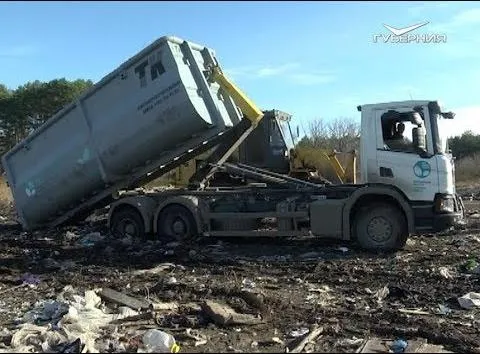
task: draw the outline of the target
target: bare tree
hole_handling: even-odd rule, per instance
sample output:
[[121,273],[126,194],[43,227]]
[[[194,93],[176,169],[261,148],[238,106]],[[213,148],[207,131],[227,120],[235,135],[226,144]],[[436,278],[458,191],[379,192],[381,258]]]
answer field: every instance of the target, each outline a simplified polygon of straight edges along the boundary
[[354,149],[358,149],[360,137],[360,127],[357,121],[350,118],[338,118],[332,121],[326,122],[321,118],[312,121],[309,125],[309,130],[306,138],[302,141],[301,145],[322,149],[334,149],[343,152],[347,152]]

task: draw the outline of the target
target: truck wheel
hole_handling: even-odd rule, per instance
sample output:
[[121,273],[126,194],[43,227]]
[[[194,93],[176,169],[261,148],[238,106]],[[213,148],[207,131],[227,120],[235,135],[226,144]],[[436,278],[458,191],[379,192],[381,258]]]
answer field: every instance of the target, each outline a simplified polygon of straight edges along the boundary
[[360,246],[364,249],[371,251],[394,251],[403,248],[408,237],[408,232],[406,220],[399,209],[393,205],[382,203],[371,206],[365,206],[356,214],[352,227],[353,234]]
[[194,218],[191,212],[185,207],[178,205],[170,205],[161,211],[157,222],[158,238],[163,239],[181,241],[191,238],[197,235],[197,226]]
[[133,208],[122,208],[114,213],[111,219],[110,226],[110,231],[115,237],[122,238],[126,237],[141,238],[141,239],[145,238],[145,228],[143,219],[137,210]]

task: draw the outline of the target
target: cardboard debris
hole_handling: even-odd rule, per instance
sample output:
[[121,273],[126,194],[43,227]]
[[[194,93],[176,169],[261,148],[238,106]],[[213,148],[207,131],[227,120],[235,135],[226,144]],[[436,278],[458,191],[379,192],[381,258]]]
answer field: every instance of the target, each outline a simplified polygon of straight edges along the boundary
[[226,305],[211,301],[205,301],[202,305],[203,310],[213,321],[219,325],[224,326],[233,325],[237,324],[252,325],[262,323],[260,319],[252,315],[246,314],[242,314],[238,313],[233,309]]
[[150,309],[150,303],[144,300],[140,300],[114,290],[109,288],[103,288],[99,294],[100,297],[111,302],[129,307],[137,311]]

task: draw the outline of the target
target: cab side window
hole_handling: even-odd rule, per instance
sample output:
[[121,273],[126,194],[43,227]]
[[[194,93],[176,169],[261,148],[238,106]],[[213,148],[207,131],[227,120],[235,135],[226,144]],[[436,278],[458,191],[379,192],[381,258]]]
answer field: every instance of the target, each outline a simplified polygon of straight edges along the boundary
[[412,153],[416,153],[413,134],[414,134],[414,129],[418,127],[409,120],[409,115],[393,111],[388,111],[382,117],[382,126],[384,149],[394,151]]

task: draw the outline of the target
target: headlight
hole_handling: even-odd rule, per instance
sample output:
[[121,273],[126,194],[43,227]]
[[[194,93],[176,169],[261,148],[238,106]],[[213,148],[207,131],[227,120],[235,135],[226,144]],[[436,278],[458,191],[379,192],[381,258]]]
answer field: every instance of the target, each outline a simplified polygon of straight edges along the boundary
[[454,200],[452,196],[441,196],[437,198],[436,207],[436,211],[442,213],[453,213],[455,209],[455,205]]

